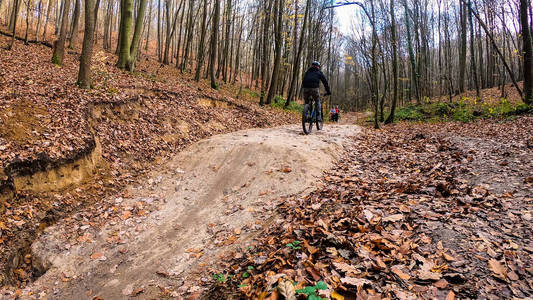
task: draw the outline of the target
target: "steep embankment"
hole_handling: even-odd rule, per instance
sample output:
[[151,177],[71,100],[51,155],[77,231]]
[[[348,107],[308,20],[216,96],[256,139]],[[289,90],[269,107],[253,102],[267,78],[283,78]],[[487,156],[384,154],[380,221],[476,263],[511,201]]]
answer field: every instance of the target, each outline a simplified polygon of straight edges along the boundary
[[82,206],[96,202],[108,195],[116,193],[136,178],[175,153],[196,141],[216,134],[256,127],[268,127],[291,123],[294,119],[294,115],[277,110],[258,108],[255,104],[237,100],[192,81],[170,66],[163,66],[146,57],[139,64],[138,72],[134,74],[120,71],[114,67],[115,57],[100,50],[96,51],[93,64],[94,86],[90,91],[78,89],[75,85],[78,64],[76,53],[67,54],[63,67],[58,67],[50,63],[51,49],[40,45],[25,45],[17,42],[13,51],[4,50],[7,39],[0,36],[0,213],[0,285],[25,283],[32,280],[34,272],[28,246],[38,233],[51,224]]

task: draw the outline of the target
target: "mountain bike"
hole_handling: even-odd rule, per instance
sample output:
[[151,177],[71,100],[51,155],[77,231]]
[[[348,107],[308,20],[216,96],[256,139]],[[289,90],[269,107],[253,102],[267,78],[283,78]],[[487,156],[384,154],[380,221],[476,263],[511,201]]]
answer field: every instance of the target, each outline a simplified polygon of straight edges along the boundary
[[312,131],[313,125],[316,124],[317,130],[322,130],[324,122],[324,117],[322,105],[320,105],[320,112],[318,106],[320,99],[316,101],[312,99],[309,104],[305,104],[302,115],[302,122],[303,130],[306,135],[310,134]]

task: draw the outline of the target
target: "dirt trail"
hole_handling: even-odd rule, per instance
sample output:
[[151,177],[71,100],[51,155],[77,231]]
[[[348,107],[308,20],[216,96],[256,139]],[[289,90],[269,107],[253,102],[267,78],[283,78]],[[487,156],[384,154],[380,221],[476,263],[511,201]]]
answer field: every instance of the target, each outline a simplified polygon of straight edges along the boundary
[[[342,149],[343,140],[360,132],[360,127],[342,125],[326,126],[325,130],[304,137],[299,126],[294,125],[269,129],[257,129],[216,136],[195,144],[168,162],[163,170],[151,174],[142,186],[131,187],[124,198],[107,199],[113,206],[98,205],[46,229],[43,235],[32,245],[34,266],[46,273],[22,292],[23,299],[29,292],[54,299],[93,299],[96,295],[108,299],[122,299],[138,293],[136,300],[157,297],[163,290],[170,293],[193,292],[199,288],[191,285],[191,279],[207,278],[213,275],[201,268],[216,263],[217,256],[228,252],[237,245],[244,247],[251,236],[258,233],[274,214],[273,210],[283,197],[314,189],[315,179],[331,166]],[[104,225],[91,222],[90,215],[108,216],[112,210],[119,211],[120,218],[110,219]]]

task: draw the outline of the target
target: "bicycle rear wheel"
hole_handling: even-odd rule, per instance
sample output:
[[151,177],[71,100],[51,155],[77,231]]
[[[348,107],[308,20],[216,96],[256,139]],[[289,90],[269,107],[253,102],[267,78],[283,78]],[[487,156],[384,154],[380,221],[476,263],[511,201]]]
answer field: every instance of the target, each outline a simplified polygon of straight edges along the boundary
[[312,114],[311,109],[312,109],[311,105],[305,103],[302,115],[302,125],[304,133],[307,135],[311,133],[313,126],[313,121],[311,116]]
[[321,107],[320,114],[318,114],[319,111],[317,106],[316,111],[317,111],[316,124],[317,130],[322,130],[323,128],[324,122],[324,118],[323,109],[321,105]]

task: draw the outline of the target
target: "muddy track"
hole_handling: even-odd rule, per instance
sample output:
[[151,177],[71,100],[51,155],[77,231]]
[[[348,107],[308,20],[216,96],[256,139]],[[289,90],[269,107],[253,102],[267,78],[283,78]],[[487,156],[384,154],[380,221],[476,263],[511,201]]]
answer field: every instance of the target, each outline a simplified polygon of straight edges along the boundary
[[[264,225],[271,221],[275,207],[284,198],[305,191],[313,190],[315,182],[325,169],[329,169],[342,149],[344,140],[361,132],[358,126],[326,126],[326,130],[307,136],[302,135],[299,126],[287,126],[269,129],[254,129],[216,136],[196,143],[166,163],[164,167],[142,180],[143,184],[129,187],[127,198],[108,199],[46,229],[32,247],[34,268],[45,274],[22,292],[46,295],[52,299],[74,299],[81,295],[100,296],[106,299],[120,299],[137,292],[141,300],[158,297],[163,289],[172,294],[198,288],[193,283],[210,274],[209,266],[214,266],[219,255],[230,253],[236,247],[245,247],[251,237],[261,232]],[[118,211],[119,216],[91,226],[91,218],[105,218],[111,208]]]

